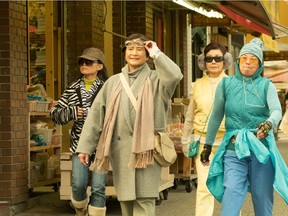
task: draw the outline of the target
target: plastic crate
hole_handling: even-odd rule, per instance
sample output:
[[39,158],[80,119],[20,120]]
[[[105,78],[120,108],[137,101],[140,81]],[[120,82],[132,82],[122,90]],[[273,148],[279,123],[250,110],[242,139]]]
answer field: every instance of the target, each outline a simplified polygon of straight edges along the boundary
[[37,101],[29,101],[28,105],[29,103],[29,110],[30,112],[34,112],[37,111],[37,107],[38,103]]
[[43,135],[45,143],[47,144],[45,145],[50,145],[52,142],[52,135],[53,129],[49,129],[43,128],[44,129],[40,128],[42,129],[37,129],[37,130],[36,134],[40,134]]
[[50,102],[44,101],[38,101],[37,106],[37,112],[49,112],[49,106]]
[[46,101],[42,101],[32,100],[28,102],[29,106],[29,111],[32,112],[49,112],[52,107],[53,103],[54,102]]

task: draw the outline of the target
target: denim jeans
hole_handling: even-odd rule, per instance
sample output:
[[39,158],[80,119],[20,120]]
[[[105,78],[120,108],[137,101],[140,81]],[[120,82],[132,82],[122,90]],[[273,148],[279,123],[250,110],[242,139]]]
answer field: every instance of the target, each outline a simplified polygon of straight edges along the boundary
[[[77,155],[73,153],[72,156],[72,191],[73,197],[76,201],[80,201],[84,200],[87,196],[87,193],[86,193],[89,180],[89,166],[91,163],[91,157],[87,166],[82,165]],[[98,173],[95,168],[92,172],[91,185],[91,194],[90,205],[97,207],[101,207],[99,208],[105,207],[106,203],[106,197],[105,190],[106,178],[107,174],[105,173]]]
[[225,190],[222,202],[222,209],[221,216],[238,216],[241,208],[245,200],[249,185],[251,193],[255,216],[272,216],[272,211],[274,200],[273,194],[274,190],[273,186],[274,178],[274,168],[270,158],[266,164],[261,164],[253,153],[248,157],[244,159],[239,160],[235,152],[233,151],[226,151],[224,158],[224,184]]

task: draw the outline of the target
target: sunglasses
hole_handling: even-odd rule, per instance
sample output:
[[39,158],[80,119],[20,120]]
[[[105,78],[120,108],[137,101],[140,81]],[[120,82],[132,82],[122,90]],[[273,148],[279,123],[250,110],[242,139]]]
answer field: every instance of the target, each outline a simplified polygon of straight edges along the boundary
[[90,66],[94,64],[95,63],[97,63],[97,61],[87,60],[89,59],[80,58],[78,61],[78,65],[81,66],[85,64],[86,66]]
[[141,40],[127,40],[126,42],[125,40],[125,45],[128,49],[128,47],[136,46],[137,48],[141,48],[145,46],[145,42]]
[[205,62],[211,63],[214,59],[215,62],[221,62],[225,59],[224,58],[223,56],[213,56],[215,57],[210,56],[206,56],[205,58]]
[[245,56],[242,56],[239,58],[240,62],[240,64],[245,64],[248,60],[249,62],[249,63],[253,65],[257,65],[258,63],[258,58],[257,57],[253,57],[253,56],[249,58],[248,57],[244,55]]

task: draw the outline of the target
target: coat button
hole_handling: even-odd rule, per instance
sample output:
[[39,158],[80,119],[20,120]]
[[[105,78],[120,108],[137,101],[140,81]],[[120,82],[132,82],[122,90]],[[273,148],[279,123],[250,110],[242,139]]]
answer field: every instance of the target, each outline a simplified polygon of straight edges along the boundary
[[116,136],[118,137],[115,139],[120,140],[121,139],[120,136]]

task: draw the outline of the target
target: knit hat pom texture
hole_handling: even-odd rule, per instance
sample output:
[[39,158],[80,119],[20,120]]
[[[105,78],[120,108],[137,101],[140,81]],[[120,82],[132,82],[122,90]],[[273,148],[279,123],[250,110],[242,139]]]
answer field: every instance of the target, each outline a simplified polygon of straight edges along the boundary
[[240,51],[239,57],[240,57],[245,54],[251,54],[255,56],[260,60],[261,64],[263,63],[263,51],[264,45],[262,41],[258,38],[253,38],[249,43],[245,44],[241,50]]

